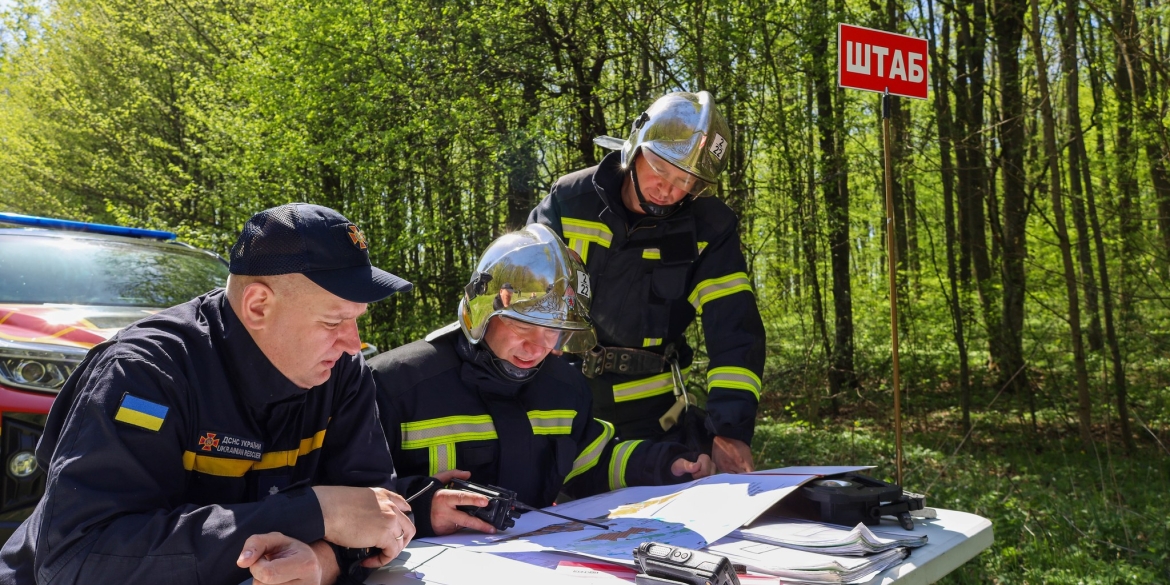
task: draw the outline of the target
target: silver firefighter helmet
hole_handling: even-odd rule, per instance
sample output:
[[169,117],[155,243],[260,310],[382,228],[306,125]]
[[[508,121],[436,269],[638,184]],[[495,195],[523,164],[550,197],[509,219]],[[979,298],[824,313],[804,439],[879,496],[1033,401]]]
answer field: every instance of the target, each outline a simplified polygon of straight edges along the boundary
[[470,342],[476,344],[484,337],[490,318],[498,316],[526,339],[552,349],[575,353],[585,352],[597,344],[589,313],[592,291],[588,275],[579,257],[567,247],[553,231],[541,224],[531,224],[521,230],[505,234],[490,244],[477,263],[459,306],[459,325]]
[[[673,92],[658,99],[634,121],[629,138],[620,144],[622,169],[628,169],[639,149],[649,150],[663,160],[698,178],[687,190],[694,196],[712,195],[719,175],[727,166],[731,135],[728,124],[719,112],[710,93],[704,90],[697,93]],[[610,137],[599,137],[594,143],[607,148],[616,149],[618,141]]]

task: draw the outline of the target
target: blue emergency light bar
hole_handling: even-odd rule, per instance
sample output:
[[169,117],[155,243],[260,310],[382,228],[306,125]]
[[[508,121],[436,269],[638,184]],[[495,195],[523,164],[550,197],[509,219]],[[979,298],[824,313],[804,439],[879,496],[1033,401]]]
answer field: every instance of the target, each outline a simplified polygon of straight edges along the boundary
[[172,232],[139,228],[133,228],[104,224],[90,223],[68,220],[30,216],[12,213],[0,212],[0,223],[73,231],[114,235],[139,238],[149,238],[163,240],[173,240],[177,238],[176,234]]

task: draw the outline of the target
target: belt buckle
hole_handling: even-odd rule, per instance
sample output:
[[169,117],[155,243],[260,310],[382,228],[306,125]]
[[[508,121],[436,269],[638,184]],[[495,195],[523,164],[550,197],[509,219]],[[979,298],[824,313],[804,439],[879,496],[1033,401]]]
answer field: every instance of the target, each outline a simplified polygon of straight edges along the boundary
[[606,349],[600,345],[596,345],[585,352],[582,361],[581,371],[586,377],[591,379],[600,376],[604,370],[604,358],[606,353]]

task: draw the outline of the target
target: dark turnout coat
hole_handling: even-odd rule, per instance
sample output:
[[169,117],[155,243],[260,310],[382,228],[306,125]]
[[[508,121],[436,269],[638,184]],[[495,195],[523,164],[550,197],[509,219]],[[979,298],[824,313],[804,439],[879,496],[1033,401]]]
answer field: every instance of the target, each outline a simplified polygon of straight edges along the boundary
[[[623,441],[610,423],[593,418],[590,394],[583,376],[562,360],[547,358],[536,375],[525,382],[507,381],[494,371],[489,351],[469,343],[457,326],[442,334],[383,353],[370,361],[379,389],[379,412],[399,474],[399,491],[405,498],[429,486],[429,476],[454,468],[471,472],[471,482],[498,486],[518,492],[519,501],[541,508],[552,504],[561,490],[577,498],[631,485],[660,485],[691,480],[689,475],[674,477],[669,467],[677,457],[696,458],[682,444],[636,440]],[[430,534],[430,497],[421,497],[411,502],[420,534]]]
[[[658,352],[671,345],[679,351],[683,367],[690,363],[692,352],[683,335],[696,316],[700,317],[709,362],[707,370],[709,432],[751,443],[765,357],[765,334],[737,233],[738,219],[726,204],[714,197],[698,198],[665,219],[629,213],[620,200],[625,172],[620,169],[620,153],[609,154],[599,165],[561,177],[544,200],[530,214],[528,223],[541,222],[556,231],[585,261],[593,291],[591,310],[601,346],[635,348]],[[591,381],[596,411],[630,437],[658,436],[662,431],[657,420],[675,401],[670,371],[632,376],[610,371]]]
[[375,385],[361,356],[342,356],[326,383],[307,391],[294,385],[270,363],[232,311],[221,289],[141,320],[90,351],[53,404],[36,457],[47,473],[46,493],[38,505],[3,548],[0,583],[95,583],[238,584],[251,575],[235,563],[248,536],[276,531],[308,543],[324,538],[324,519],[311,485],[394,486],[393,463],[375,415]]

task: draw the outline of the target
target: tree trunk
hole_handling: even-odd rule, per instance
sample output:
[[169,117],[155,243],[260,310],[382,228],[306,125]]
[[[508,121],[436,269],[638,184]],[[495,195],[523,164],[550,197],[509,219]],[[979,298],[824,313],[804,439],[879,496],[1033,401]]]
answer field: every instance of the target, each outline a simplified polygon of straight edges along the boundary
[[[1142,129],[1139,134],[1143,139],[1151,179],[1154,189],[1158,220],[1157,224],[1162,241],[1164,262],[1170,255],[1170,174],[1167,170],[1166,152],[1170,145],[1165,145],[1166,130],[1161,121],[1163,113],[1158,111],[1146,79],[1143,57],[1153,60],[1154,52],[1145,50],[1141,45],[1141,31],[1138,26],[1132,0],[1123,0],[1123,22],[1119,28],[1124,31],[1119,42],[1123,47],[1123,55]],[[1156,81],[1156,73],[1151,73]]]
[[1142,227],[1135,204],[1138,193],[1136,174],[1137,153],[1133,138],[1133,120],[1134,99],[1132,83],[1129,71],[1125,37],[1137,35],[1136,21],[1133,15],[1133,0],[1119,0],[1115,7],[1113,20],[1121,38],[1115,39],[1114,91],[1117,100],[1116,125],[1116,183],[1118,191],[1118,212],[1120,223],[1121,255],[1121,271],[1119,287],[1121,318],[1123,324],[1132,318],[1131,275],[1135,273],[1133,259],[1138,251]]
[[[1114,394],[1117,404],[1120,431],[1127,454],[1134,453],[1134,444],[1128,418],[1127,384],[1115,322],[1115,311],[1106,256],[1104,237],[1096,205],[1094,184],[1091,177],[1090,163],[1082,132],[1078,134],[1070,146],[1078,152],[1078,156],[1084,163],[1081,169],[1098,270],[1105,326],[1105,339],[1109,350]],[[1100,123],[1100,114],[1103,101],[1103,85],[1095,68],[1090,67],[1090,81],[1094,97],[1094,109],[1092,115],[1092,123],[1097,129],[1097,157],[1103,162],[1105,152]],[[1075,51],[1075,33],[1079,28],[1076,22],[1078,15],[1075,9],[1076,0],[1070,0],[1068,10],[1072,16],[1066,15],[1066,22],[1072,31],[1069,35]],[[1088,39],[1087,49],[1095,46],[1091,34]],[[1073,72],[1077,72],[1075,60]],[[1096,55],[1086,50],[1087,55]],[[1089,62],[1100,61],[1091,58]],[[1073,126],[1074,132],[1080,126]]]
[[973,270],[992,364],[1001,364],[1003,351],[1000,339],[1001,313],[996,308],[996,290],[987,246],[986,217],[984,210],[989,198],[987,164],[983,146],[985,77],[984,60],[987,38],[986,10],[984,0],[960,0],[954,13],[958,26],[957,34],[955,91],[956,101],[956,153],[958,161],[957,180],[960,253],[959,276],[964,283],[968,283]]
[[[523,82],[523,107],[516,121],[515,129],[510,132],[512,138],[501,156],[501,160],[505,166],[507,181],[506,197],[508,213],[506,227],[509,231],[519,229],[525,225],[529,213],[538,202],[540,198],[536,191],[539,164],[536,141],[528,134],[530,117],[539,110],[539,103],[536,93],[537,83],[533,80]],[[504,133],[508,132],[506,128],[499,128]],[[501,119],[501,125],[506,123]]]
[[1079,75],[1077,57],[1078,0],[1066,0],[1066,8],[1063,26],[1059,26],[1062,40],[1061,67],[1065,82],[1066,106],[1066,120],[1070,134],[1068,156],[1069,182],[1074,223],[1077,233],[1077,253],[1082,279],[1089,322],[1088,333],[1089,348],[1098,353],[1103,349],[1102,335],[1098,304],[1097,286],[1092,265],[1091,238],[1088,228],[1083,194],[1082,181],[1081,167],[1088,164],[1082,157],[1084,138],[1080,114],[1079,91]]
[[[929,49],[931,63],[934,73],[932,77],[936,118],[939,140],[943,192],[948,284],[950,293],[947,300],[952,318],[954,337],[959,358],[959,388],[963,430],[970,431],[970,382],[969,363],[964,332],[964,318],[959,295],[959,282],[955,250],[956,236],[954,179],[955,175],[952,161],[951,146],[954,139],[954,127],[948,97],[950,90],[948,79],[949,65],[941,61],[937,48],[938,42],[934,33],[934,0],[927,0],[930,42]],[[950,55],[950,36],[949,19],[944,15],[941,34],[943,55]],[[919,0],[919,12],[921,13],[921,0]]]
[[1042,46],[1038,0],[1031,0],[1031,44],[1036,62],[1036,71],[1040,97],[1044,152],[1047,160],[1049,177],[1049,191],[1064,273],[1067,297],[1068,317],[1072,346],[1077,389],[1079,430],[1084,448],[1088,453],[1092,448],[1092,407],[1080,320],[1080,310],[1076,269],[1074,265],[1063,204],[1059,155],[1055,135],[1055,124],[1048,79],[1047,67]]
[[853,366],[853,328],[851,288],[849,266],[849,216],[848,177],[842,150],[842,135],[838,134],[839,114],[833,103],[832,82],[828,68],[829,24],[824,4],[816,3],[819,18],[818,37],[813,49],[816,70],[814,80],[817,105],[817,124],[821,157],[821,178],[828,228],[835,321],[833,357],[829,373],[830,391],[835,396],[845,389],[856,387],[856,376]]
[[1027,143],[1024,126],[1019,53],[1023,28],[1023,18],[1026,5],[1023,0],[1005,0],[998,3],[992,17],[1000,82],[1000,102],[999,141],[1001,146],[1000,165],[1002,176],[1002,299],[1003,312],[1001,334],[1002,365],[1000,371],[1000,383],[1021,396],[1029,389],[1022,344],[1026,279],[1024,263],[1027,255],[1026,224],[1028,209],[1025,185],[1024,150]]

